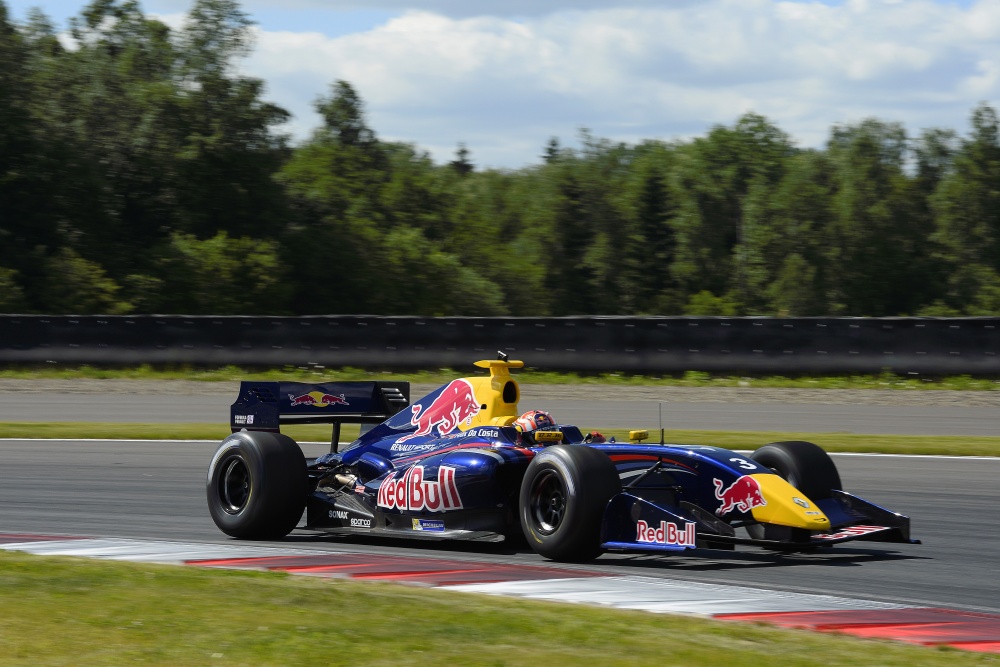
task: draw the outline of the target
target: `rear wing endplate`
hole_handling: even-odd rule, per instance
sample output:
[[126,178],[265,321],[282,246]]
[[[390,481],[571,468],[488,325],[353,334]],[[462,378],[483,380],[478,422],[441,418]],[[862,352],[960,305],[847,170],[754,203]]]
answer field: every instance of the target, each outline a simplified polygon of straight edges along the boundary
[[232,432],[244,430],[279,432],[282,424],[332,423],[331,451],[336,451],[340,435],[340,428],[342,423],[379,424],[409,405],[410,393],[409,381],[367,381],[312,384],[296,382],[264,382],[242,381],[239,396],[231,407],[230,423]]

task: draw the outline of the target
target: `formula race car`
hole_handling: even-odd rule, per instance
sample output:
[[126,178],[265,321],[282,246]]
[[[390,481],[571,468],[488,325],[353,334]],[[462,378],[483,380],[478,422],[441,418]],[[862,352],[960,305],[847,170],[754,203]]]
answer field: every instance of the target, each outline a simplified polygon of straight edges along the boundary
[[[231,412],[232,434],[221,443],[207,470],[207,501],[214,522],[226,535],[248,539],[278,539],[296,528],[305,509],[305,530],[414,538],[524,541],[545,558],[584,562],[606,551],[679,551],[703,547],[729,549],[740,543],[778,550],[805,551],[853,540],[911,543],[909,519],[843,491],[838,471],[830,457],[816,445],[802,441],[769,443],[748,456],[717,447],[643,443],[649,431],[632,431],[629,443],[603,442],[574,426],[518,419],[519,385],[509,372],[524,363],[502,359],[475,362],[490,375],[455,379],[410,405],[406,382],[345,382],[314,385],[290,382],[244,382]],[[333,423],[331,453],[307,461],[296,442],[279,432],[281,423]],[[342,423],[362,423],[360,438],[340,450],[338,443]]]

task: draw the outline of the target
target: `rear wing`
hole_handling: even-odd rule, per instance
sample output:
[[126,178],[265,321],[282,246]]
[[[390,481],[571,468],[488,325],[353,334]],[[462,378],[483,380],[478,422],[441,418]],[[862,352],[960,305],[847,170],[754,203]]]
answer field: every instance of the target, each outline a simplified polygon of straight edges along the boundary
[[246,430],[280,432],[280,424],[329,423],[333,425],[331,440],[331,451],[336,451],[340,435],[340,428],[342,423],[379,424],[409,405],[409,382],[362,381],[313,384],[294,382],[264,382],[242,381],[239,396],[231,407],[230,423],[232,432]]

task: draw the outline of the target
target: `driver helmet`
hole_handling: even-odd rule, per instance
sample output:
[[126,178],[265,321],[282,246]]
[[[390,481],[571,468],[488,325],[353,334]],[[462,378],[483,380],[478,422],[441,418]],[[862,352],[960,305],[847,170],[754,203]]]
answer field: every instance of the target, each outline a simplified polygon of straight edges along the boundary
[[524,413],[518,419],[514,421],[514,426],[520,431],[524,433],[528,433],[536,430],[549,428],[555,426],[555,421],[549,413],[541,410],[533,410]]

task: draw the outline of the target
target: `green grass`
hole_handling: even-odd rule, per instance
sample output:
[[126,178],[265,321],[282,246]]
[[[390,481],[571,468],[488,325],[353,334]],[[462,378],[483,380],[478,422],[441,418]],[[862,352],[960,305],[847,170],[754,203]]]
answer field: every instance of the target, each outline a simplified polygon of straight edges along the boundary
[[[766,443],[782,440],[806,440],[817,443],[829,452],[862,452],[904,454],[929,454],[967,456],[1000,456],[1000,437],[873,435],[831,433],[768,432],[689,430],[666,430],[665,439],[667,443],[713,445],[734,449],[754,449]],[[194,423],[178,424],[99,423],[89,422],[0,422],[0,437],[13,438],[209,440],[221,440],[230,433],[225,425]],[[283,432],[300,442],[329,442],[331,428],[327,425],[300,425],[281,428]],[[628,441],[628,429],[604,429],[594,427],[608,437],[614,436],[620,441]],[[344,425],[341,441],[348,441],[357,437],[358,425]],[[650,429],[651,438],[645,442],[659,442],[659,434]]]
[[392,665],[697,665],[706,667],[815,666],[955,666],[997,664],[995,656],[704,619],[483,596],[381,583],[329,580],[273,573],[217,570],[32,556],[0,552],[0,663],[6,666],[95,665]]
[[[518,379],[527,384],[598,384],[619,385],[715,387],[775,387],[780,388],[940,390],[1000,391],[1000,380],[967,376],[936,378],[913,376],[900,376],[887,372],[876,375],[861,375],[818,377],[757,377],[715,376],[703,372],[691,371],[678,376],[642,375],[619,373],[592,374],[560,373],[529,370],[517,371]],[[270,369],[243,368],[232,366],[210,369],[195,368],[190,366],[156,367],[145,365],[132,368],[107,368],[88,366],[69,367],[57,366],[24,367],[14,366],[0,369],[0,379],[118,379],[224,381],[249,380],[286,380],[312,382],[340,380],[344,381],[382,379],[408,380],[415,383],[443,383],[460,376],[483,373],[470,363],[468,367],[453,369],[444,368],[431,371],[394,372],[353,368],[327,368],[316,365]]]

